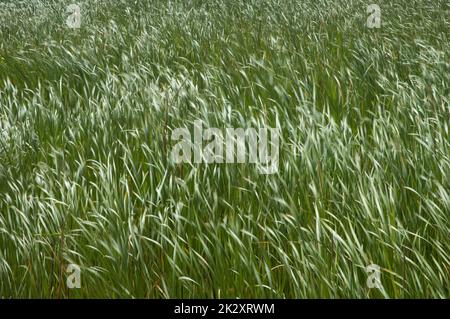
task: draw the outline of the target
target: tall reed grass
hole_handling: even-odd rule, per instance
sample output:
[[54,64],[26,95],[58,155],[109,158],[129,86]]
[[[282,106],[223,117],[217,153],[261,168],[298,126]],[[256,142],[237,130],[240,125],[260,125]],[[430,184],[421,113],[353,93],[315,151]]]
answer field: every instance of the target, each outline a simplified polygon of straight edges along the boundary
[[[68,29],[65,8],[71,1],[31,1],[1,1],[0,6],[0,297],[87,298],[172,298],[177,297],[266,298],[450,298],[449,278],[450,146],[450,44],[449,3],[444,0],[376,0],[382,11],[381,29],[366,28],[368,1],[233,0],[110,1],[78,0],[82,11],[81,29]],[[174,128],[191,127],[197,119],[209,127],[279,127],[281,131],[280,164],[278,174],[262,175],[250,164],[173,164],[169,159]],[[65,268],[72,262],[81,266],[81,289],[67,289]],[[366,267],[371,264],[380,265],[382,289],[368,289]]]

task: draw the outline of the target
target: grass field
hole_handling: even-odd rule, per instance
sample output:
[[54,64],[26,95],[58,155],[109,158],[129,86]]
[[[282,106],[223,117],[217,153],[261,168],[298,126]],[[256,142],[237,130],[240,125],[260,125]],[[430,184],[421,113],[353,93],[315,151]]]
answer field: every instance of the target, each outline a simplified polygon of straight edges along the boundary
[[[450,3],[446,0],[345,0],[323,1],[277,0],[148,0],[134,1],[78,0],[81,10],[81,27],[73,30],[66,25],[68,1],[0,1],[0,298],[170,298],[183,297],[214,298],[450,298]],[[200,119],[205,127],[277,127],[280,131],[279,172],[261,175],[253,164],[234,164],[174,163],[168,158],[174,143],[170,133],[177,128],[190,128]],[[366,7],[373,2],[381,7],[381,28],[368,28]],[[81,289],[69,289],[66,284],[68,264],[80,265]],[[367,265],[379,265],[381,287],[369,289]]]

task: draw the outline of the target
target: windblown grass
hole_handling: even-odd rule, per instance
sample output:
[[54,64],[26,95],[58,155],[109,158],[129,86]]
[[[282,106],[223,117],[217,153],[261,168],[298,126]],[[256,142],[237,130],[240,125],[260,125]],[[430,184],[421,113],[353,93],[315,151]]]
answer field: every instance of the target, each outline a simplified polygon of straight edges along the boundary
[[[79,0],[82,10],[82,29],[72,30],[65,26],[67,0],[0,2],[0,297],[42,297],[46,298],[115,297],[170,298],[175,297],[380,298],[450,298],[449,216],[450,212],[450,45],[449,1],[443,0],[350,1],[242,0],[105,1]],[[279,173],[263,176],[250,164],[209,164],[175,165],[169,161],[172,129],[191,126],[198,118],[211,127],[279,126],[282,133]],[[67,289],[65,268],[70,262],[81,265],[82,289]],[[383,290],[367,288],[365,267],[373,263],[381,266]],[[374,1],[382,8],[382,28],[366,28],[366,6]]]

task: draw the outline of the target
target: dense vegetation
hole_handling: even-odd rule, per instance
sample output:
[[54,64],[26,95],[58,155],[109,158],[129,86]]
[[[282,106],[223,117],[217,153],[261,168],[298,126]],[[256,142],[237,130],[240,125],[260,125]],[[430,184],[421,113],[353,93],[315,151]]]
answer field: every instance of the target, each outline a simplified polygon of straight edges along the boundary
[[[384,298],[449,297],[450,249],[449,237],[450,191],[450,6],[447,0],[357,0],[311,1],[289,0],[171,0],[110,1],[78,0],[82,16],[81,29],[70,29],[66,24],[68,1],[1,1],[0,6],[0,297],[42,297],[46,298],[115,297],[167,298],[171,297]],[[279,173],[263,176],[252,164],[175,164],[170,161],[171,131],[180,127],[190,128],[199,119],[208,127],[280,127],[281,136]],[[81,266],[81,289],[67,289],[65,268],[72,262]],[[381,7],[381,28],[367,28],[366,6],[374,1]],[[383,289],[368,289],[366,265],[379,264]]]

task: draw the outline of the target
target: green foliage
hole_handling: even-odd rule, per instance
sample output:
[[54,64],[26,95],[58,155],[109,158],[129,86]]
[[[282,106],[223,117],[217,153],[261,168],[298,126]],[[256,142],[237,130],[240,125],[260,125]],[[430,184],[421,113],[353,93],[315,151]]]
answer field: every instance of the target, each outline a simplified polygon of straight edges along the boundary
[[[366,28],[368,1],[225,0],[121,1],[81,0],[82,28],[72,30],[65,25],[67,1],[32,1],[0,2],[0,297],[84,298],[265,297],[288,298],[449,298],[450,131],[449,1],[380,0],[382,28]],[[280,126],[282,133],[279,173],[262,176],[253,164],[172,164],[168,158],[172,145],[171,130],[188,126],[200,118],[209,127]],[[374,263],[381,266],[383,290],[367,288],[365,266]],[[65,269],[70,262],[81,265],[81,289],[67,289]]]

